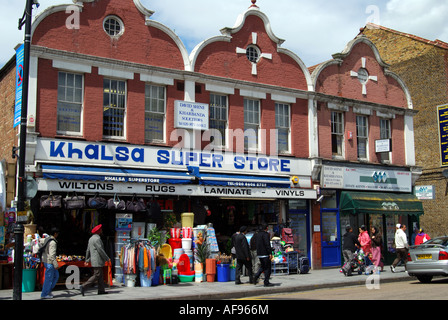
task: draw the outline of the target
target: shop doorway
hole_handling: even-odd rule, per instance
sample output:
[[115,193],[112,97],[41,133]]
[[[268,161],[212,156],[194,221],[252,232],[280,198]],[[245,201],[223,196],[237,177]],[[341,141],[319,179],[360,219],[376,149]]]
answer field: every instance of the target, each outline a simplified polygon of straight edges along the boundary
[[295,201],[290,201],[288,215],[289,213],[289,225],[293,232],[294,242],[294,249],[300,253],[306,256],[310,259],[310,216],[308,204],[306,200],[299,201],[293,200]]
[[341,265],[341,248],[340,239],[339,216],[339,211],[327,210],[322,209],[321,214],[321,222],[322,230],[321,234],[322,238],[322,267],[337,267]]

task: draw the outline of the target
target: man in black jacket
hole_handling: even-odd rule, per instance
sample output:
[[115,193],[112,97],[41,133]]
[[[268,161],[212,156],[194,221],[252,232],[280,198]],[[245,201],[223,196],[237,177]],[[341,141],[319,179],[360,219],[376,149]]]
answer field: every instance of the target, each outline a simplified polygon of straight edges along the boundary
[[235,284],[242,284],[240,279],[243,265],[247,268],[249,276],[249,282],[253,284],[253,277],[251,256],[249,248],[249,244],[246,237],[247,230],[247,226],[242,226],[239,233],[235,235],[234,242],[234,247],[235,247],[237,263],[235,279]]
[[259,276],[264,272],[264,287],[273,286],[269,281],[271,273],[272,248],[270,244],[270,237],[268,231],[268,225],[266,224],[262,226],[262,231],[259,231],[257,235],[256,242],[257,254],[260,260],[261,265],[258,271],[255,275],[254,280],[254,284],[257,284]]
[[343,252],[344,262],[345,262],[342,268],[344,275],[349,276],[351,275],[352,271],[352,266],[351,268],[352,261],[354,256],[353,255],[356,250],[356,246],[361,247],[357,237],[353,233],[351,226],[347,226],[346,228],[346,232],[343,236]]

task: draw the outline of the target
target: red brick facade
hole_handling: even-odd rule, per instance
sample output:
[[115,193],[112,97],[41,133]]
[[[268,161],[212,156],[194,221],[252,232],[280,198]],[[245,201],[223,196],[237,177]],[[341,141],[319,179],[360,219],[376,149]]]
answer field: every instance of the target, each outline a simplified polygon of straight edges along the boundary
[[[142,8],[138,0],[101,0],[92,2],[80,1],[80,27],[68,30],[65,23],[68,16],[63,7],[57,7],[43,14],[35,24],[32,45],[32,55],[38,63],[31,67],[38,74],[32,91],[37,105],[30,107],[30,113],[35,113],[36,125],[29,130],[38,134],[38,140],[57,139],[67,141],[130,145],[147,147],[168,148],[177,144],[178,140],[169,138],[175,130],[175,100],[209,104],[211,93],[224,94],[228,99],[228,130],[240,130],[245,128],[245,99],[254,99],[260,102],[259,128],[266,131],[266,136],[261,135],[259,155],[264,157],[277,156],[271,153],[271,130],[276,129],[276,103],[289,105],[290,149],[280,156],[292,161],[306,160],[310,168],[307,173],[305,179],[311,181],[306,189],[314,195],[305,198],[311,218],[308,222],[314,226],[322,225],[320,204],[316,201],[322,163],[341,165],[363,165],[367,168],[382,166],[383,170],[399,169],[410,171],[414,165],[412,132],[406,131],[405,121],[412,122],[412,104],[406,87],[396,75],[390,73],[373,43],[363,37],[351,41],[343,52],[334,56],[333,60],[308,70],[296,54],[281,47],[283,40],[275,36],[266,15],[254,5],[240,17],[235,27],[221,30],[222,35],[208,39],[196,47],[189,57],[183,44],[174,32],[150,18],[152,12]],[[58,71],[79,73],[83,75],[82,132],[77,135],[61,135],[57,133],[58,117]],[[103,133],[103,82],[106,77],[126,81],[126,99],[125,136],[118,139],[104,138]],[[145,141],[145,87],[148,82],[163,85],[166,90],[165,141],[150,144]],[[385,115],[390,118],[393,145],[392,160],[384,164],[375,151],[375,141],[380,138],[379,120]],[[342,159],[336,159],[332,153],[331,136],[331,110],[341,110],[344,114],[344,153]],[[368,160],[358,160],[356,138],[356,118],[358,114],[369,115]],[[308,238],[312,245],[313,267],[318,268],[322,266],[321,233],[320,228],[312,228]],[[119,17],[124,24],[124,33],[119,37],[110,37],[103,29],[104,18],[112,15]],[[353,73],[365,68],[370,77],[363,92],[363,86]],[[246,54],[251,46],[258,50],[259,60],[251,62]],[[237,152],[239,147],[230,142],[224,151]],[[280,222],[287,217],[283,212],[279,212]],[[156,159],[149,159],[145,166],[151,166]],[[210,142],[203,140],[199,145],[203,148]],[[282,200],[281,204],[286,209],[288,200]],[[39,165],[34,173],[41,175]],[[350,132],[354,134],[353,140],[348,137]],[[77,165],[90,165],[82,161]]]

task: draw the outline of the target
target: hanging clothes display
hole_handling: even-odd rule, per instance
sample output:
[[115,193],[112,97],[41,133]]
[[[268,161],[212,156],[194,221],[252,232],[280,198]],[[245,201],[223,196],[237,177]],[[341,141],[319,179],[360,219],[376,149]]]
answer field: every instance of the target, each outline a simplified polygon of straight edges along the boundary
[[156,264],[156,251],[150,244],[149,240],[136,240],[129,243],[121,248],[120,257],[120,265],[122,268],[124,274],[136,274],[140,272],[146,274],[150,278],[152,273],[155,272]]

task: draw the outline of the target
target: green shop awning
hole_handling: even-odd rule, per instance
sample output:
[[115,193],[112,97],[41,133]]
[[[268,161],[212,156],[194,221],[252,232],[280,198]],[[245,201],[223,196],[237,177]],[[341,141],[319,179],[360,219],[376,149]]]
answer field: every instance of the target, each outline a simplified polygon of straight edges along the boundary
[[397,215],[423,215],[424,213],[422,202],[413,194],[376,193],[362,192],[342,192],[340,202],[340,214],[374,214]]

